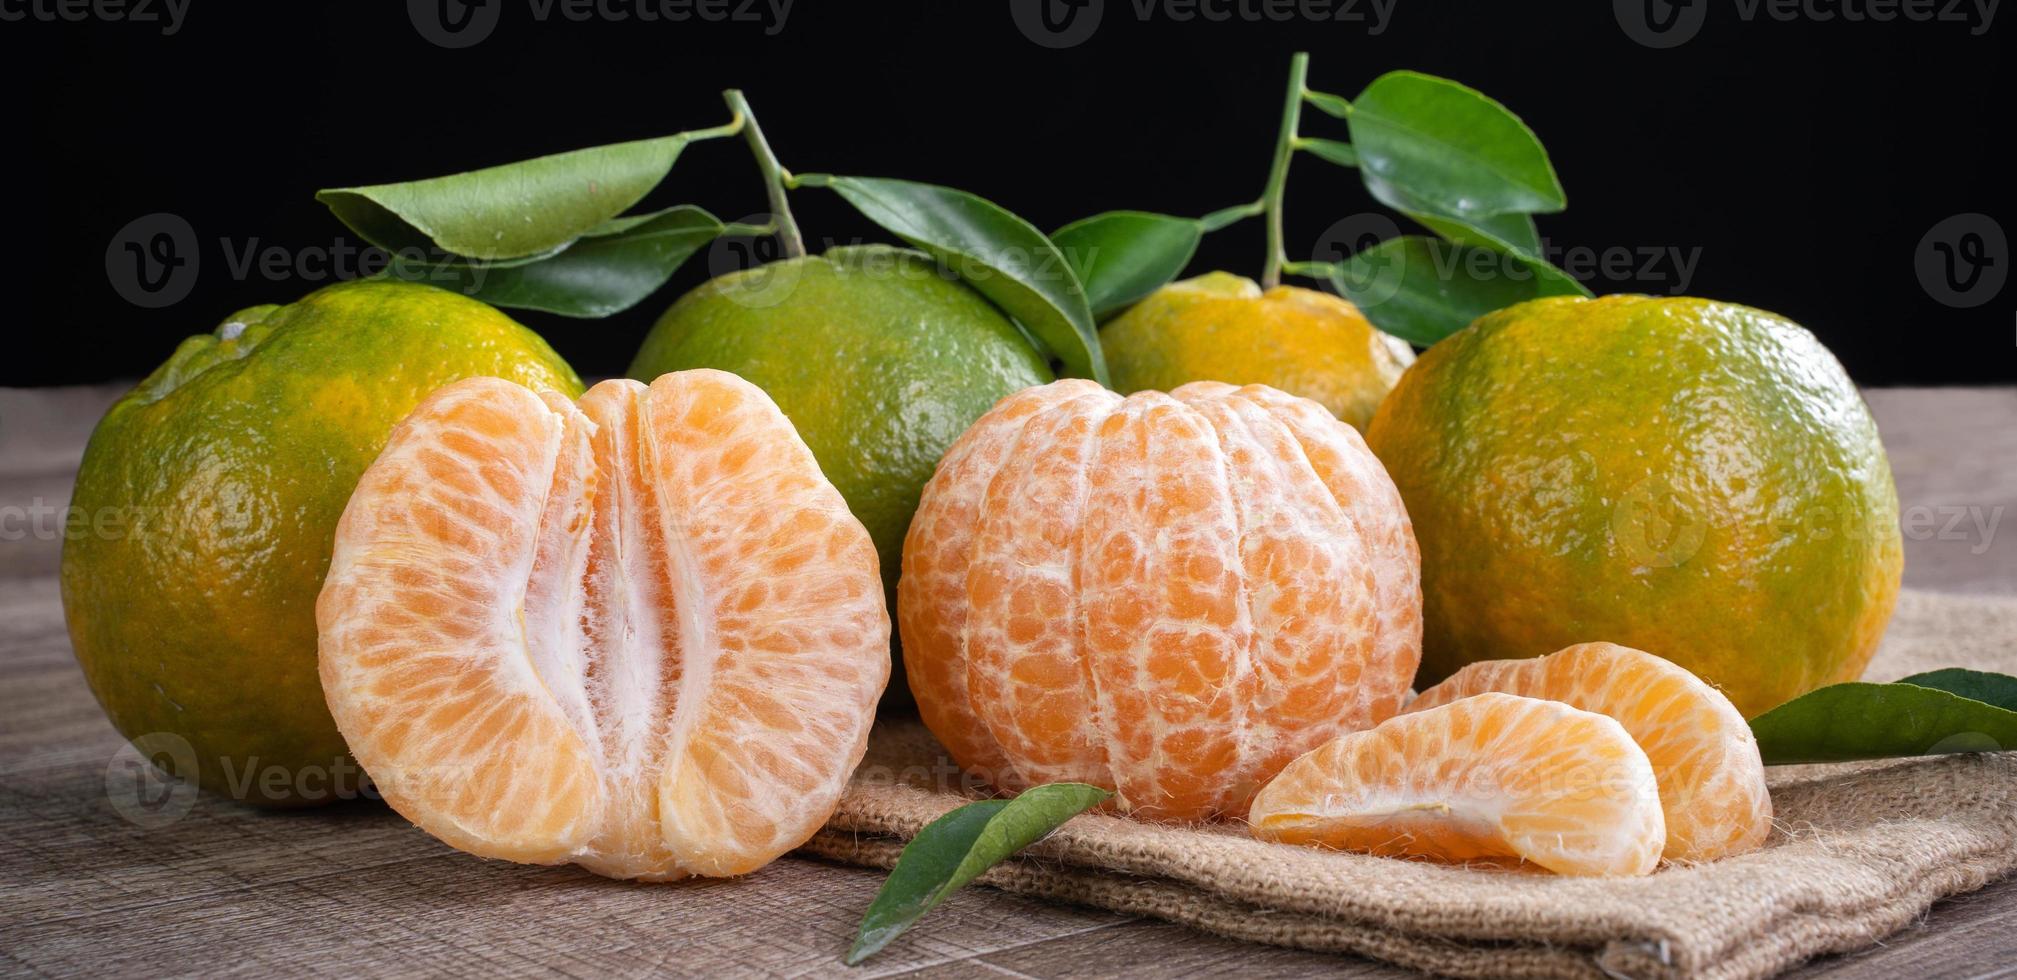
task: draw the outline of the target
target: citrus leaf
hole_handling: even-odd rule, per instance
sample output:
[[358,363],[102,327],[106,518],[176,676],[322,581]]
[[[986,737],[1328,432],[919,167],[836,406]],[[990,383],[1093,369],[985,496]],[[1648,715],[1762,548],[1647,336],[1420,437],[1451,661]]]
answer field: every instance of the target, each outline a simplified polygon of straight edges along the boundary
[[1462,219],[1426,212],[1404,211],[1408,216],[1446,241],[1458,244],[1490,248],[1539,262],[1541,254],[1541,244],[1534,221],[1529,215],[1511,213],[1472,219]]
[[[1822,687],[1767,711],[1750,722],[1766,764],[1850,761],[1964,752],[1995,751],[2017,747],[2017,711],[1937,688],[1902,682],[1888,684],[1853,682]],[[2017,679],[2002,679],[2017,685]]]
[[392,252],[439,250],[480,260],[515,259],[551,251],[589,233],[638,202],[666,176],[682,149],[704,131],[583,149],[457,174],[407,182],[320,190],[316,195],[342,222],[371,243]]
[[1304,138],[1297,141],[1297,148],[1340,166],[1355,168],[1359,166],[1359,157],[1356,149],[1349,143],[1335,140],[1312,138]]
[[1052,242],[1028,222],[977,195],[941,186],[895,179],[816,175],[799,176],[802,186],[829,186],[868,218],[910,244],[929,253],[969,285],[1003,308],[1062,361],[1067,374],[1110,383],[1092,314],[1081,282]]
[[1376,199],[1401,211],[1426,208],[1436,214],[1468,218],[1507,213],[1548,213],[1565,208],[1565,195],[1544,149],[1530,129],[1500,103],[1454,81],[1402,70],[1376,78],[1351,106],[1347,120],[1366,186]]
[[1420,346],[1429,346],[1493,310],[1541,296],[1588,294],[1578,282],[1554,267],[1495,250],[1438,241],[1421,236],[1404,236],[1387,240],[1359,252],[1332,267],[1330,277],[1335,288],[1355,303],[1380,330]]
[[1085,218],[1062,227],[1049,237],[1080,279],[1093,315],[1097,318],[1134,304],[1181,274],[1195,252],[1204,231],[1199,220],[1138,211],[1112,211]]
[[1901,678],[1898,682],[1937,689],[2013,711],[2017,711],[2017,677],[2003,674],[1959,668],[1946,668]]
[[1387,191],[1380,199],[1449,242],[1494,249],[1537,261],[1541,261],[1542,247],[1533,218],[1528,214],[1513,212],[1490,215],[1462,215],[1441,210],[1433,203],[1416,197],[1404,189],[1390,185],[1378,178],[1366,177],[1366,185],[1381,184]]
[[1112,797],[1109,791],[1081,783],[1053,783],[1034,787],[1009,800],[987,800],[961,806],[927,825],[906,847],[862,920],[857,938],[846,957],[847,965],[855,965],[880,950],[943,899],[997,863],[1055,830],[1068,819]]
[[539,310],[572,317],[604,317],[629,308],[656,291],[692,254],[726,231],[726,226],[706,210],[686,204],[658,212],[607,220],[558,250],[537,257],[494,263],[461,261],[431,264],[397,261],[391,275],[441,286],[501,307]]

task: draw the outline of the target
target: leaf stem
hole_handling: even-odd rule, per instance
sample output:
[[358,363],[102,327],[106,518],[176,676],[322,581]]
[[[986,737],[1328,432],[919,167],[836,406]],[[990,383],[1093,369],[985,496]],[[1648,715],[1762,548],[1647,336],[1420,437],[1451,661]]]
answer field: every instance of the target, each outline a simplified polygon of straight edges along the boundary
[[1338,264],[1319,261],[1290,261],[1284,263],[1281,271],[1285,274],[1317,279],[1328,279],[1338,268]]
[[758,224],[749,224],[733,222],[724,223],[720,233],[720,237],[758,237],[778,234],[778,226],[773,222]]
[[1257,199],[1253,201],[1216,210],[1198,219],[1201,229],[1206,232],[1217,231],[1238,221],[1263,214],[1265,210],[1265,200]]
[[798,258],[806,254],[803,238],[790,210],[785,189],[791,181],[789,172],[782,167],[763,134],[759,123],[740,89],[730,89],[723,93],[724,99],[743,125],[742,132],[756,158],[765,183],[771,211],[782,250],[786,258]]
[[730,121],[722,125],[688,132],[683,135],[691,142],[737,136],[744,132],[748,118],[741,110],[734,110]]
[[1283,204],[1287,175],[1297,133],[1307,74],[1308,55],[1305,51],[1292,55],[1287,92],[1273,160],[1262,199],[1266,216],[1268,251],[1261,284],[1264,289],[1279,285],[1283,263],[1286,259],[1283,228]]

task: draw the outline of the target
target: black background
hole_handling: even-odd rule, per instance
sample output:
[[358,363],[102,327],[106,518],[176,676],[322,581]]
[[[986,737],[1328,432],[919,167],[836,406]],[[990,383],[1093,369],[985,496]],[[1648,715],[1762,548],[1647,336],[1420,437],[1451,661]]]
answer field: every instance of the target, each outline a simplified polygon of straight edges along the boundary
[[[229,253],[275,246],[294,257],[355,240],[311,196],[318,187],[407,179],[725,122],[719,90],[743,87],[788,168],[903,177],[953,185],[989,197],[1045,228],[1123,206],[1194,215],[1256,196],[1271,153],[1290,52],[1312,51],[1311,87],[1351,95],[1383,71],[1409,67],[1470,83],[1522,114],[1548,147],[1570,198],[1569,210],[1540,220],[1551,247],[1700,252],[1686,292],[1776,309],[1815,330],[1863,384],[2010,382],[2017,284],[1968,310],[1936,302],[1915,270],[1915,248],[1942,218],[1981,211],[2009,228],[2010,27],[1960,6],[1968,21],[1879,22],[1810,16],[1863,10],[1870,0],[1814,0],[1791,21],[1734,0],[1694,0],[1706,17],[1688,43],[1660,50],[1633,41],[1613,3],[1395,1],[1377,33],[1369,0],[1349,10],[1360,22],[1252,19],[1263,0],[1206,0],[1231,20],[1177,19],[1194,3],[1105,0],[1097,31],[1076,47],[1044,48],[1018,29],[1004,0],[869,3],[796,0],[784,21],[682,22],[571,18],[555,5],[542,22],[523,0],[499,0],[495,29],[477,45],[453,50],[427,40],[404,2],[230,4],[195,0],[172,37],[156,21],[47,19],[19,0],[0,5],[28,18],[0,24],[0,72],[12,98],[5,180],[18,223],[4,236],[15,305],[1,384],[58,384],[142,376],[181,339],[252,303],[289,301],[325,282],[323,270],[233,276]],[[187,298],[159,310],[129,304],[108,280],[106,248],[131,220],[159,211],[186,218],[200,243],[199,273]],[[620,373],[657,312],[707,273],[698,259],[641,307],[600,322],[524,314],[586,377]],[[691,147],[647,206],[695,202],[728,219],[764,210],[762,186],[741,143],[720,140]],[[1337,220],[1376,210],[1352,174],[1305,156],[1289,182],[1289,251],[1304,255]],[[832,243],[884,237],[824,191],[801,190],[793,202],[810,239]],[[1259,273],[1263,229],[1252,220],[1209,237],[1192,268]],[[1642,258],[1624,276],[1589,279],[1595,291],[1677,292],[1677,267],[1665,261],[1641,279]],[[1304,134],[1344,136],[1341,122],[1306,112]],[[635,12],[641,0],[602,0],[605,11]]]

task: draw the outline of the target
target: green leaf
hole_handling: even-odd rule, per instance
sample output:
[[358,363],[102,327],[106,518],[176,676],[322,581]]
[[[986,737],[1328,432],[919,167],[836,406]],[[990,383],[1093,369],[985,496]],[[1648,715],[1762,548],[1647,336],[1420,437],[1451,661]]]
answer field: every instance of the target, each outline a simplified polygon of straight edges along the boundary
[[1959,668],[1946,668],[1901,678],[1898,682],[1937,689],[2013,711],[2017,711],[2017,677],[2003,674]]
[[1511,213],[1466,220],[1426,212],[1404,211],[1408,216],[1448,242],[1494,249],[1541,262],[1541,244],[1534,221],[1529,215]]
[[1588,294],[1573,278],[1551,266],[1495,250],[1438,241],[1421,236],[1401,236],[1360,251],[1332,267],[1331,280],[1337,290],[1355,303],[1380,330],[1421,346],[1429,346],[1493,310],[1542,296]]
[[681,151],[692,139],[718,134],[712,130],[577,150],[489,168],[409,182],[321,190],[317,196],[341,221],[371,243],[393,252],[438,250],[482,260],[514,259],[549,252],[592,232],[639,201],[664,178]]
[[1112,792],[1082,783],[1052,783],[1031,788],[1011,800],[988,800],[961,806],[929,824],[904,848],[893,871],[867,910],[845,962],[853,966],[882,949],[940,901],[994,865],[1055,830],[1068,819],[1112,797]]
[[1352,144],[1335,140],[1312,138],[1300,138],[1296,144],[1297,148],[1311,153],[1320,158],[1340,166],[1355,168],[1359,167],[1359,158],[1357,150]]
[[1469,218],[1508,213],[1544,213],[1562,210],[1566,203],[1562,187],[1538,139],[1517,116],[1483,94],[1450,80],[1404,71],[1385,74],[1370,84],[1354,103],[1347,118],[1366,186],[1376,199],[1399,210],[1426,210],[1437,215]]
[[604,317],[629,308],[656,291],[692,254],[728,229],[720,220],[701,208],[683,205],[658,212],[608,220],[555,252],[531,258],[500,262],[396,263],[392,275],[453,289],[497,306],[545,311],[573,317]]
[[799,176],[802,186],[829,186],[874,222],[937,259],[968,284],[1008,312],[1063,362],[1066,373],[1110,384],[1087,294],[1074,271],[1050,240],[1025,220],[978,196],[942,186],[892,179],[817,175]]
[[[1537,228],[1530,215],[1515,212],[1493,215],[1464,216],[1442,212],[1429,202],[1420,201],[1399,188],[1389,188],[1390,193],[1384,201],[1447,241],[1499,250],[1540,262],[1542,250]],[[1369,177],[1368,184],[1375,182]]]
[[1100,317],[1133,304],[1180,275],[1196,251],[1203,232],[1201,221],[1139,211],[1111,211],[1076,221],[1051,234],[1050,238],[1079,277],[1094,317]]
[[[2017,747],[2017,711],[1941,689],[1902,682],[1885,684],[1858,682],[1831,685],[1805,694],[1752,719],[1750,723],[1766,764],[1849,761],[1963,752],[1996,751]],[[1998,676],[1994,685],[1979,685],[1942,670],[1936,681],[1955,682],[1976,690],[2005,689],[2017,679]]]

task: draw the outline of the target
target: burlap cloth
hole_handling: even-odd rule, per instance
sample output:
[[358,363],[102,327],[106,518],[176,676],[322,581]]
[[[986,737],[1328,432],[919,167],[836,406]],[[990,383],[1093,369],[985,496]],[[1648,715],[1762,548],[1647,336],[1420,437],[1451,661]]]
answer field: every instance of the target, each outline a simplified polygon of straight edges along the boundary
[[[1604,880],[1450,867],[1253,841],[1237,826],[1168,828],[1101,814],[1083,815],[980,880],[1013,892],[1170,920],[1238,939],[1316,950],[1356,953],[1435,973],[1485,977],[1593,976],[1746,978],[1769,975],[1817,954],[1860,949],[1909,924],[1940,897],[1975,889],[2017,868],[2017,752],[1848,765],[1771,768],[1776,830],[1760,852],[1705,865],[1666,868],[1646,878]],[[879,724],[870,752],[836,815],[803,851],[847,863],[886,868],[920,827],[965,801],[956,770],[920,723],[894,718]],[[1880,681],[1946,665],[2017,671],[2017,600],[1907,592],[1868,677]]]

